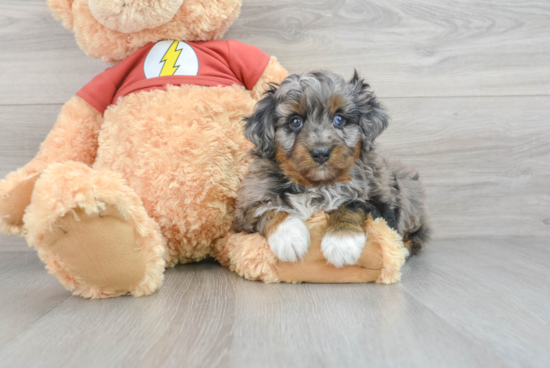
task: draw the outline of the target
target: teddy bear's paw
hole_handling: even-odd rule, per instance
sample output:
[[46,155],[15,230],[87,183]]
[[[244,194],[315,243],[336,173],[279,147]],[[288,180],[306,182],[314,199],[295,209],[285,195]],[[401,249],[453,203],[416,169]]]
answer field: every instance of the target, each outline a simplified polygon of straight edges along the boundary
[[302,259],[307,252],[310,244],[310,236],[309,231],[304,222],[296,217],[288,216],[268,238],[268,242],[273,253],[280,260],[286,262],[296,262],[300,259]]
[[11,183],[4,181],[0,182],[0,231],[12,235],[23,235],[23,225],[24,227],[23,218],[26,209],[31,201],[31,197],[35,183],[39,176],[40,175],[34,175],[29,178],[22,180],[11,188],[8,192],[4,192],[2,186],[10,186]]
[[337,267],[342,267],[346,265],[354,265],[360,257],[365,246],[366,240],[366,235],[363,233],[347,233],[343,234],[338,232],[325,235],[321,243],[321,250],[328,263],[332,264]]
[[98,213],[86,213],[83,209],[77,208],[57,220],[53,225],[50,232],[45,234],[44,245],[53,254],[60,265],[64,268],[68,275],[87,287],[102,290],[109,290],[113,294],[124,294],[137,285],[145,278],[146,272],[145,262],[133,227],[117,208],[112,205],[108,205]]

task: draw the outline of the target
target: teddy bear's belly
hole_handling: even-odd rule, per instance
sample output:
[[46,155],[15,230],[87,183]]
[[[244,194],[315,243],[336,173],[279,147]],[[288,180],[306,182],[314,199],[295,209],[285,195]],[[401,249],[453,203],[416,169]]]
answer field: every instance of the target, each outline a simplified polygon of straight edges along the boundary
[[111,170],[122,173],[127,183],[141,198],[149,215],[158,222],[168,243],[168,263],[201,259],[208,255],[212,241],[226,234],[230,227],[236,193],[247,168],[245,154],[250,145],[242,133],[242,118],[251,113],[255,102],[247,91],[239,87],[205,87],[184,85],[179,87],[169,86],[167,91],[159,90],[128,95],[106,111],[104,124],[100,133],[98,154],[94,168]]

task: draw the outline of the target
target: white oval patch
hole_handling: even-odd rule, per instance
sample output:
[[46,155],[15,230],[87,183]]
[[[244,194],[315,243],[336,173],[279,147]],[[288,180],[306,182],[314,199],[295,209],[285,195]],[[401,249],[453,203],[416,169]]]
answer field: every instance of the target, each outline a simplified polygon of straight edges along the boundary
[[192,47],[188,44],[182,41],[163,40],[158,42],[152,47],[147,56],[144,63],[144,74],[147,79],[165,76],[177,75],[184,76],[194,76],[198,75],[199,67],[198,57]]

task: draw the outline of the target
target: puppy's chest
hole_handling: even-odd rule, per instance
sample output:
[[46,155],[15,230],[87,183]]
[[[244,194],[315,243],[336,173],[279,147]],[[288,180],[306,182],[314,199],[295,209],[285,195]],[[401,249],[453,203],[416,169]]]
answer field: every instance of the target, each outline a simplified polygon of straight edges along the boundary
[[333,211],[342,205],[355,200],[368,201],[368,186],[352,181],[347,183],[339,183],[330,187],[306,188],[304,192],[295,194],[287,194],[286,201],[290,208],[286,210],[291,214],[302,219],[306,219],[316,212],[323,211]]

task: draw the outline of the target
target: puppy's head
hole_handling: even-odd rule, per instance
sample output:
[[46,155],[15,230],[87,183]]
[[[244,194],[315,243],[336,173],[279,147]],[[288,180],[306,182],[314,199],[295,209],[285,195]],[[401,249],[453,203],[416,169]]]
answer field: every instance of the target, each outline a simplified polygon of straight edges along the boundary
[[374,140],[388,126],[388,116],[378,102],[367,84],[356,74],[348,83],[340,76],[330,72],[315,71],[287,77],[278,87],[274,85],[258,103],[253,114],[246,119],[245,136],[256,146],[255,151],[261,157],[278,161],[281,167],[289,178],[299,184],[310,186],[328,185],[350,180],[349,171],[360,156],[362,150],[372,150]]

